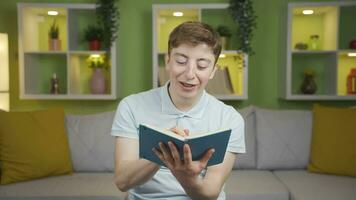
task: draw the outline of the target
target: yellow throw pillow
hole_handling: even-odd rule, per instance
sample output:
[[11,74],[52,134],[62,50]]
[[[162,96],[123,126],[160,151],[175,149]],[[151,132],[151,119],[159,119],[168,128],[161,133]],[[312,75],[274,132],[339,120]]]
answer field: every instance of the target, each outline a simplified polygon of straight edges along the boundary
[[315,105],[313,109],[313,131],[311,149],[311,155],[310,162],[307,169],[311,172],[326,173],[340,175],[356,176],[356,109],[336,108],[331,108],[318,105]]
[[65,117],[63,109],[53,109],[49,110],[28,112],[0,112],[0,161],[1,177],[0,184],[5,184],[39,178],[41,177],[71,173],[72,169],[68,140],[65,128]]

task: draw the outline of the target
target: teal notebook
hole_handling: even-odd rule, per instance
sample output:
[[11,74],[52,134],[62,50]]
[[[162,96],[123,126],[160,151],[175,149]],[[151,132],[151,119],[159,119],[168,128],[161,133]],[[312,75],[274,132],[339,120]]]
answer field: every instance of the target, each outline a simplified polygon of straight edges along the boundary
[[179,151],[182,159],[183,159],[183,144],[189,144],[192,152],[192,157],[193,161],[200,160],[208,149],[213,148],[216,150],[208,162],[207,166],[210,166],[222,163],[224,159],[225,154],[231,133],[231,129],[212,132],[207,133],[199,135],[194,135],[186,137],[183,137],[172,132],[173,131],[165,130],[161,129],[147,125],[139,125],[139,157],[149,160],[158,164],[164,166],[163,162],[158,158],[152,150],[152,148],[159,149],[159,142],[163,142],[167,145],[168,141],[171,141],[175,144]]

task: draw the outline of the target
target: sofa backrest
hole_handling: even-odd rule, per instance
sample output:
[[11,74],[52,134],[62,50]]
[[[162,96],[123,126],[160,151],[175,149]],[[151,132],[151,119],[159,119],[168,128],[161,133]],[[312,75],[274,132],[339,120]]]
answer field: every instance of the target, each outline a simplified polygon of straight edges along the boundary
[[115,111],[107,112],[97,114],[85,115],[66,115],[66,122],[73,167],[74,171],[79,172],[111,171],[113,171],[114,165],[114,150],[115,140],[110,134],[114,116],[115,116]]
[[[312,128],[312,115],[311,111],[292,110],[274,110],[264,109],[253,106],[249,106],[238,111],[245,120],[245,132],[246,154],[239,154],[233,169],[305,169],[309,161],[309,156]],[[114,167],[114,150],[115,140],[110,134],[115,111],[89,115],[66,115],[66,123],[73,165],[74,170],[79,172],[94,171],[113,171]]]
[[305,169],[309,161],[309,157],[312,129],[312,115],[311,111],[293,110],[270,110],[257,108],[256,110],[257,152],[257,169]]
[[257,160],[256,153],[257,155],[256,140],[256,121],[255,116],[256,107],[252,106],[249,106],[237,111],[241,114],[245,121],[245,137],[246,153],[237,155],[237,158],[235,162],[234,169],[255,169],[257,166]]
[[311,111],[299,110],[278,110],[264,109],[252,106],[250,106],[239,110],[245,121],[245,130],[246,154],[238,155],[238,159],[235,163],[234,169],[264,169],[268,170],[275,169],[305,169],[309,161],[309,157],[312,129],[312,115]]

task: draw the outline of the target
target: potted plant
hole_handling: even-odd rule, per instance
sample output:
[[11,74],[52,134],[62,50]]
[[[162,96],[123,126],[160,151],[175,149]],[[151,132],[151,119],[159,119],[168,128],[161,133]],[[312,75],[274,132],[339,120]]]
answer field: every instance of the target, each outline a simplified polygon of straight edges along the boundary
[[225,50],[229,48],[229,42],[231,35],[232,35],[230,30],[229,27],[222,25],[221,25],[216,28],[218,29],[216,29],[220,36],[220,40],[222,47],[223,50]]
[[106,89],[106,78],[103,69],[107,69],[109,67],[108,66],[105,55],[90,55],[88,59],[89,67],[93,69],[93,73],[92,76],[89,81],[90,89],[91,93],[94,94],[104,94]]
[[61,42],[59,38],[59,28],[57,22],[56,24],[56,20],[54,20],[48,32],[49,40],[49,50],[52,50],[57,51],[61,50]]
[[237,31],[238,49],[247,54],[253,55],[254,53],[253,49],[252,48],[251,43],[253,36],[253,30],[257,28],[257,25],[256,20],[257,16],[255,14],[251,0],[230,0],[228,9],[233,20],[236,24],[238,28]]
[[103,44],[106,49],[109,50],[116,39],[117,37],[117,32],[119,28],[119,10],[117,4],[118,0],[97,0],[96,14],[97,18],[97,22],[99,26],[103,28],[104,32],[103,33]]
[[89,67],[93,69],[93,70],[98,69],[107,69],[108,67],[106,60],[106,57],[103,55],[93,55],[89,56],[88,60],[87,60],[89,64]]
[[84,34],[85,40],[89,42],[89,49],[92,50],[100,50],[101,46],[101,42],[103,41],[103,30],[100,26],[96,25],[89,25],[85,31]]

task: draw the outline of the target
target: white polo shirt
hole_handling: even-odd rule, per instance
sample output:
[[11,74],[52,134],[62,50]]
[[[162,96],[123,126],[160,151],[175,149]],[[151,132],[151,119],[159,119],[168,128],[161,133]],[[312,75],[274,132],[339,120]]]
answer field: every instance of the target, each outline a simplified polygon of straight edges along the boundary
[[[197,104],[193,108],[186,112],[181,111],[176,108],[170,98],[168,92],[168,82],[165,86],[129,96],[123,99],[119,104],[113,124],[112,129],[112,135],[127,138],[138,139],[139,135],[138,130],[140,124],[148,124],[167,129],[177,126],[181,129],[189,129],[191,135],[228,128],[232,129],[227,151],[235,153],[245,153],[244,126],[244,121],[240,114],[232,107],[225,104],[204,91],[202,96]],[[139,186],[129,190],[129,199],[142,200],[157,200],[161,199],[180,200],[186,200],[190,199],[186,194],[183,188],[167,168],[161,167],[159,171],[154,175],[152,179]],[[219,196],[219,200],[225,199],[225,193],[222,191]]]

